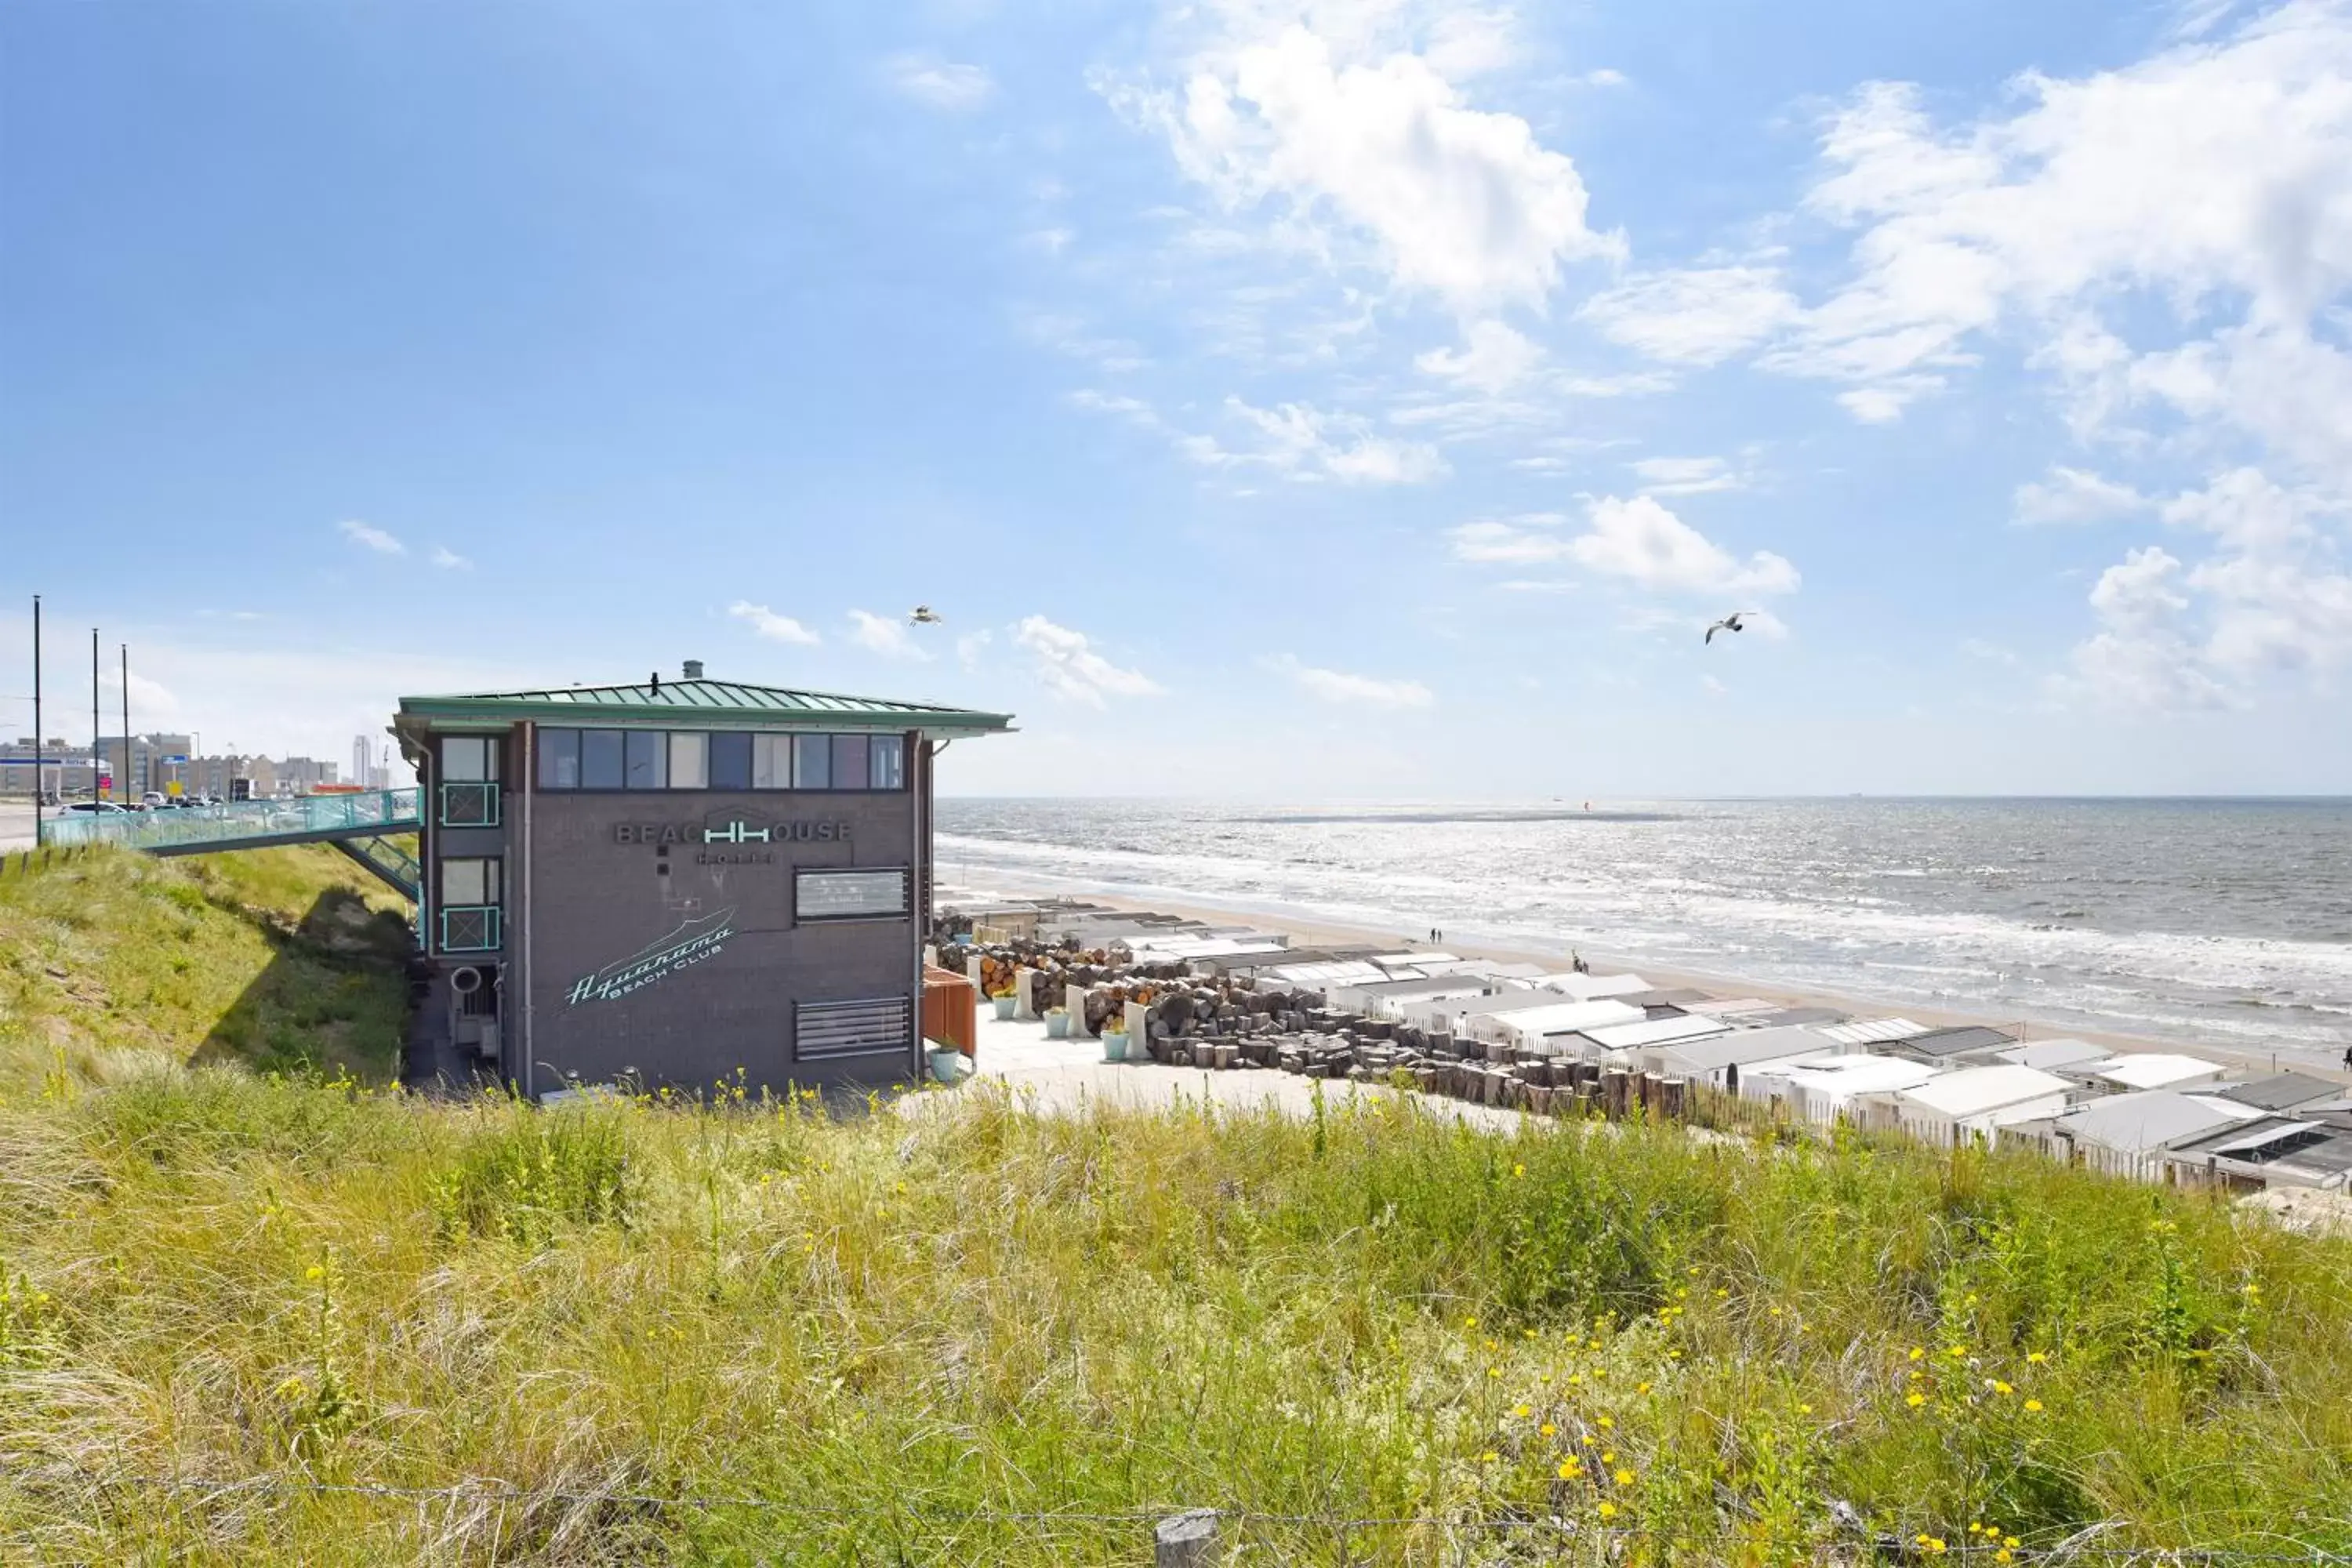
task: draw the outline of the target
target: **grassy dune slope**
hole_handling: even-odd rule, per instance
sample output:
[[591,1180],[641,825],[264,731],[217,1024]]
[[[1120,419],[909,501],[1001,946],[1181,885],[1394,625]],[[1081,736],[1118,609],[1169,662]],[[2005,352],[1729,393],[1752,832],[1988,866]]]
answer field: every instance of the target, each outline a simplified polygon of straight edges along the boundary
[[12,867],[0,879],[0,1095],[56,1072],[102,1081],[161,1062],[236,1063],[272,1068],[322,1064],[379,1079],[395,1068],[407,1011],[400,963],[407,945],[399,900],[349,861],[323,846],[169,860],[106,850],[79,855],[26,874]]
[[[2352,1546],[2352,1248],[2030,1161],[1939,1158],[1914,1151],[1702,1143],[1675,1132],[1538,1125],[1516,1140],[1479,1136],[1400,1106],[1300,1122],[1178,1113],[1039,1119],[979,1089],[845,1124],[788,1107],[424,1107],[383,1092],[214,1071],[0,1109],[0,1258],[15,1283],[0,1319],[0,1535],[46,1561],[1061,1564],[1149,1561],[1148,1512],[1187,1504],[1244,1510],[1244,1563],[1872,1561],[1838,1521],[1852,1516],[1913,1560],[2016,1561],[2102,1522],[2106,1544],[2275,1552],[2288,1540]],[[444,1495],[235,1485],[257,1476],[400,1489],[494,1483]]]
[[1398,1103],[1311,1120],[1109,1112],[1045,1121],[978,1087],[840,1121],[808,1105],[622,1103],[541,1112],[505,1103],[428,1104],[381,1089],[403,1018],[398,916],[325,849],[172,862],[99,855],[0,889],[0,1561],[183,1563],[1060,1563],[1148,1562],[1150,1516],[1186,1505],[1235,1510],[1244,1563],[2119,1561],[2053,1552],[2090,1529],[2111,1549],[2197,1547],[2252,1562],[2301,1547],[2352,1547],[2352,1245],[2039,1163],[1862,1146],[1704,1142],[1672,1131],[1533,1123],[1516,1140],[1478,1135]]

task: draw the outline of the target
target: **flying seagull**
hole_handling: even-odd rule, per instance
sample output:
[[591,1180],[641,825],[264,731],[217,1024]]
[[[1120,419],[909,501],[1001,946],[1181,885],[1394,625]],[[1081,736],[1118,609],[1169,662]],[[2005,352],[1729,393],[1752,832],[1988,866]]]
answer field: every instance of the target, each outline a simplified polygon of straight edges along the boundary
[[927,605],[919,605],[910,613],[908,618],[909,625],[932,625],[943,623],[943,617]]
[[1743,618],[1759,613],[1741,610],[1709,625],[1706,628],[1703,641],[1708,644],[1718,630],[1727,630],[1737,633],[1744,630]]

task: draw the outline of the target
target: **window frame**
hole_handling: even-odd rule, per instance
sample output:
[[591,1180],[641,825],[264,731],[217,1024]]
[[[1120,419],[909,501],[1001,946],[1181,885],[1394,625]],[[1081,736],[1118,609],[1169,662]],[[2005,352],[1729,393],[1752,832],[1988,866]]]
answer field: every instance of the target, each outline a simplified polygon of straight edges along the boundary
[[[792,918],[794,927],[858,923],[905,922],[913,917],[913,878],[911,866],[877,866],[826,867],[797,866],[793,868],[792,890]],[[898,879],[898,904],[890,911],[864,911],[829,914],[807,914],[803,910],[803,889],[810,879],[880,876],[894,875]]]

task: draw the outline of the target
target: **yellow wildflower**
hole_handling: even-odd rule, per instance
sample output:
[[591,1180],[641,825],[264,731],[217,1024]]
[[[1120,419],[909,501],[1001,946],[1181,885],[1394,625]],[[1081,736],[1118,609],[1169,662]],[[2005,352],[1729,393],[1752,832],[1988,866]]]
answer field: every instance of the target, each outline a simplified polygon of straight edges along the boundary
[[1632,1470],[1619,1469],[1614,1474],[1613,1478],[1615,1484],[1621,1487],[1628,1487],[1633,1484],[1635,1478]]
[[1922,1360],[1926,1353],[1924,1347],[1913,1346],[1908,1353],[1908,1359],[1915,1363]]
[[1604,1415],[1597,1418],[1596,1425],[1604,1430],[1613,1428],[1613,1418]]
[[1580,1462],[1571,1457],[1559,1464],[1556,1472],[1560,1479],[1573,1479],[1581,1470]]
[[1490,1367],[1487,1371],[1487,1376],[1491,1379],[1499,1379],[1502,1374],[1499,1368]]
[[2041,1413],[2044,1407],[2040,1400],[2030,1398],[2024,1402],[2023,1408],[2030,1413]]
[[1613,1503],[1604,1500],[1599,1506],[1598,1511],[1601,1518],[1605,1520],[1613,1518],[1617,1512],[1617,1509]]
[[1539,1431],[1540,1435],[1547,1437],[1556,1436],[1558,1429],[1555,1424],[1548,1422],[1541,1425]]
[[1475,1331],[1478,1325],[1478,1321],[1476,1317],[1473,1316],[1465,1318],[1464,1324],[1465,1331]]
[[306,1269],[305,1277],[306,1280],[316,1281],[322,1279],[325,1276],[326,1271],[323,1266],[313,1264]]
[[1925,1405],[1927,1396],[1923,1394],[1916,1391],[1908,1394],[1906,1402],[1909,1406],[1916,1408]]
[[2048,1358],[2045,1352],[2039,1351],[2029,1352],[2027,1358],[2028,1363],[2038,1364],[2045,1363]]
[[1514,1178],[1523,1178],[1526,1173],[1526,1169],[1523,1163],[1514,1164],[1513,1173]]
[[1524,1418],[1531,1414],[1531,1408],[1527,1405],[1523,1403],[1514,1407],[1513,1413],[1515,1416]]
[[2005,1396],[2011,1394],[2014,1391],[2012,1385],[2003,1380],[1994,1379],[1991,1384],[1992,1390],[1999,1395]]

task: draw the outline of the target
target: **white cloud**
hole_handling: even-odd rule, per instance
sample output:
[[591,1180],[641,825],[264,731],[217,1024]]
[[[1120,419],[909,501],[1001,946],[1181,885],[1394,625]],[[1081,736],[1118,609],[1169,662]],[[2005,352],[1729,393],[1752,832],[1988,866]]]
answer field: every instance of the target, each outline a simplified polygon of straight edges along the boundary
[[470,570],[474,563],[471,559],[455,552],[446,546],[436,544],[429,558],[431,564],[437,568],[457,570]]
[[383,554],[398,555],[405,553],[405,547],[402,541],[389,532],[356,520],[347,520],[338,523],[337,528],[345,537],[366,549]]
[[1023,237],[1023,244],[1047,256],[1058,257],[1076,237],[1076,231],[1066,226],[1053,226],[1030,232]]
[[982,656],[992,641],[992,632],[984,628],[976,632],[959,637],[956,640],[955,648],[959,662],[966,671],[977,671],[981,667]]
[[1087,635],[1056,624],[1042,616],[1033,615],[1023,619],[1014,629],[1013,642],[1033,656],[1033,672],[1056,695],[1097,708],[1104,707],[1106,696],[1136,697],[1158,694],[1164,689],[1139,671],[1117,666],[1094,649]]
[[1304,404],[1284,404],[1263,409],[1233,395],[1225,398],[1224,412],[1243,427],[1243,441],[1230,445],[1213,434],[1187,432],[1170,423],[1145,399],[1082,388],[1067,395],[1073,406],[1112,416],[1168,437],[1182,456],[1201,466],[1219,468],[1264,468],[1301,481],[1334,479],[1345,483],[1406,484],[1424,482],[1448,473],[1448,467],[1434,447],[1377,436],[1367,420],[1351,415],[1324,413]]
[[1414,680],[1388,679],[1307,666],[1286,653],[1265,661],[1265,667],[1286,676],[1307,693],[1323,701],[1398,710],[1428,708],[1433,704],[1433,695],[1424,684]]
[[1586,85],[1607,88],[1626,85],[1628,79],[1622,71],[1609,68],[1600,68],[1588,72],[1581,79]]
[[1461,383],[1490,395],[1505,392],[1527,379],[1543,361],[1543,352],[1538,346],[1503,321],[1489,319],[1472,322],[1464,331],[1465,343],[1460,351],[1439,347],[1416,356],[1414,367],[1426,374]]
[[2158,546],[2132,550],[2124,562],[2105,569],[2089,596],[2100,630],[2073,651],[2074,678],[2061,684],[2092,697],[2128,707],[2175,709],[2220,706],[2226,698],[2221,687],[2203,669],[2194,642],[2183,625],[2190,602],[2180,590],[2181,563]]
[[1727,695],[1730,688],[1712,674],[1702,673],[1699,679],[1700,685],[1710,696],[1720,697]]
[[[2145,363],[2136,389],[2315,457],[2352,462],[2352,435],[2313,416],[2311,373],[2341,385],[2352,376],[2341,352],[2314,338],[2313,320],[2352,282],[2352,15],[2339,0],[2291,0],[2214,41],[2183,41],[2128,68],[2067,79],[2030,72],[2017,82],[2023,105],[1948,131],[1936,125],[1909,85],[1872,83],[1832,119],[1822,142],[1827,171],[1806,197],[1811,213],[1856,230],[1852,279],[1812,310],[1768,365],[1861,384],[1874,394],[1850,405],[1859,416],[1885,417],[1976,360],[1979,338],[2008,323],[2094,342],[2113,337],[2108,318],[2148,332],[2147,300],[2165,301],[2193,341],[2159,351],[2172,364]],[[2113,397],[2114,363],[2087,391]],[[2300,384],[2281,374],[2288,362],[2303,365]],[[2213,398],[2236,378],[2238,395]]]
[[885,78],[896,92],[932,109],[950,112],[968,112],[983,107],[994,97],[995,82],[986,68],[977,65],[948,61],[919,54],[896,56],[884,64]]
[[[1586,531],[1570,535],[1562,526],[1569,521],[1558,513],[1530,513],[1507,520],[1481,520],[1449,530],[1454,557],[1465,563],[1521,564],[1564,563],[1659,594],[1758,597],[1794,592],[1800,576],[1790,562],[1769,552],[1756,552],[1744,563],[1685,522],[1649,495],[1626,499],[1605,497],[1586,501]],[[1766,632],[1776,636],[1785,629],[1774,620]]]
[[1530,513],[1507,520],[1482,520],[1462,524],[1449,531],[1454,557],[1465,563],[1529,564],[1568,560],[1571,553],[1568,538],[1557,531],[1567,519],[1558,513]]
[[1405,484],[1424,482],[1448,472],[1447,465],[1433,447],[1373,436],[1367,422],[1353,416],[1323,414],[1306,405],[1286,403],[1271,409],[1257,408],[1236,397],[1227,397],[1226,409],[1256,429],[1264,442],[1258,457],[1278,470],[1298,477],[1324,474],[1345,482]]
[[1638,459],[1630,465],[1643,480],[1645,493],[1664,495],[1705,493],[1743,488],[1748,481],[1723,458],[1716,457],[1683,458],[1660,458]]
[[2103,573],[2089,598],[2098,630],[2073,651],[2073,676],[2059,682],[2063,689],[2126,706],[2165,709],[2210,707],[2242,701],[2267,679],[2300,676],[2324,679],[2352,662],[2352,576],[2345,569],[2341,539],[2346,505],[2315,489],[2289,490],[2255,468],[2239,468],[2216,477],[2202,489],[2178,496],[2162,508],[2165,521],[2178,531],[2211,541],[2211,552],[2192,565],[2158,545],[2137,548]]
[[933,656],[915,642],[907,625],[898,618],[877,615],[863,609],[851,609],[848,614],[852,627],[850,640],[857,646],[888,658],[910,660],[928,660]]
[[739,600],[729,605],[727,614],[746,622],[758,637],[781,643],[813,646],[821,642],[819,635],[793,617],[778,614],[766,605]]
[[1629,498],[1604,497],[1588,502],[1588,531],[1568,542],[1567,557],[1593,573],[1622,579],[1652,592],[1748,597],[1790,593],[1799,586],[1799,574],[1786,559],[1769,552],[1755,552],[1744,563],[1701,534],[1650,496]]
[[2067,523],[2102,521],[2146,510],[2151,503],[2132,488],[2087,470],[2053,464],[2046,479],[2019,485],[2013,498],[2014,517],[2018,522],[2031,524]]
[[1711,365],[1759,343],[1798,317],[1798,301],[1782,286],[1776,269],[1740,264],[1664,271],[1639,275],[1588,300],[1578,314],[1609,339],[1664,363]]
[[1221,16],[1227,31],[1193,60],[1180,93],[1101,84],[1117,108],[1168,136],[1181,168],[1234,212],[1274,200],[1289,229],[1334,240],[1326,230],[1369,241],[1396,287],[1429,291],[1464,314],[1512,303],[1540,309],[1565,262],[1622,255],[1622,239],[1587,226],[1587,192],[1571,159],[1541,146],[1525,119],[1468,107],[1454,81],[1508,58],[1507,26],[1495,21],[1429,28],[1417,53],[1395,34],[1396,7],[1317,11],[1309,26],[1232,6]]

